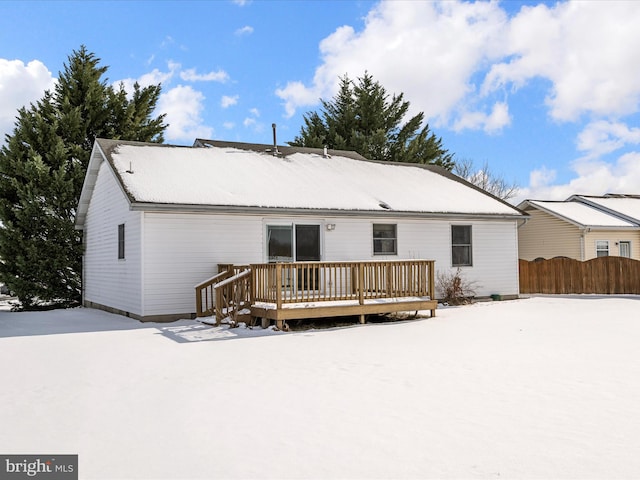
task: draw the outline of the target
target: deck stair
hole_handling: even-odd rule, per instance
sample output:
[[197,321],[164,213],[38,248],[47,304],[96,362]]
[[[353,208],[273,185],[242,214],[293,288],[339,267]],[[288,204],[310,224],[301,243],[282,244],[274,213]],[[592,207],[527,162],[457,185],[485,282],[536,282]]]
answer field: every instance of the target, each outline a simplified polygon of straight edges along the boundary
[[196,304],[198,317],[213,316],[217,325],[223,322],[237,325],[241,322],[250,323],[252,319],[250,314],[251,268],[247,265],[222,264],[218,266],[219,273],[196,286]]

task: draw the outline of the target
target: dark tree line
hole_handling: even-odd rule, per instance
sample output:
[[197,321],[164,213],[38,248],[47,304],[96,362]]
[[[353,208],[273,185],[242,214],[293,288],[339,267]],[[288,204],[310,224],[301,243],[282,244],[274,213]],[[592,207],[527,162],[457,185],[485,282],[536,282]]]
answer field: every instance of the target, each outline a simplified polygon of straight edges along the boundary
[[81,233],[74,229],[75,214],[91,150],[96,137],[144,141],[162,142],[165,128],[164,115],[152,117],[161,91],[160,85],[142,88],[136,83],[130,97],[121,84],[118,88],[111,87],[104,78],[107,68],[99,65],[100,61],[83,46],[72,53],[59,76],[53,91],[47,91],[40,100],[18,111],[15,127],[0,150],[0,278],[18,297],[24,308],[34,308],[42,304],[73,305],[79,301],[81,293],[81,262],[82,254]]

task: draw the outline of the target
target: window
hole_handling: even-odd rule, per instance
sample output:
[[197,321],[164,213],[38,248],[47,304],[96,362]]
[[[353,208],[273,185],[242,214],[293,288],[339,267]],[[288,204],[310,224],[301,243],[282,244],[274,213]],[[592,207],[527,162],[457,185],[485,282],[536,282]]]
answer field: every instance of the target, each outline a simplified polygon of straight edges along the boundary
[[296,224],[294,225],[267,225],[267,254],[269,263],[282,262],[289,262],[320,261],[320,225],[314,224]]
[[452,266],[472,266],[472,244],[471,225],[452,225],[451,228],[452,250]]
[[293,248],[292,225],[269,225],[267,228],[267,237],[268,263],[283,262],[293,262]]
[[373,249],[374,255],[393,255],[397,254],[397,232],[395,224],[373,224]]
[[596,243],[596,257],[602,257],[609,256],[609,241],[605,240],[597,240]]
[[629,241],[620,241],[619,244],[619,255],[622,257],[630,258],[631,256],[631,242]]
[[124,259],[125,257],[125,224],[122,224],[118,225],[118,259]]

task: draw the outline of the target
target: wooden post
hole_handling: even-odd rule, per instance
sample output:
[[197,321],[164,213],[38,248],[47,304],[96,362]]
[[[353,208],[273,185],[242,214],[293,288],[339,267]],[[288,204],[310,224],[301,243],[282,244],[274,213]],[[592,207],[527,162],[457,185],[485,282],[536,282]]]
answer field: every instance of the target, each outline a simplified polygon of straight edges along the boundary
[[282,266],[279,262],[276,265],[276,306],[277,310],[280,310],[282,306]]
[[201,317],[205,315],[203,315],[202,302],[202,289],[197,287],[196,288],[196,311],[197,309],[196,315],[197,317]]
[[364,304],[364,265],[361,261],[358,265],[358,288],[359,304],[362,305]]
[[[429,271],[429,283],[428,287],[429,291],[429,296],[431,300],[435,300],[435,282],[434,265],[434,261],[429,261],[428,265]],[[432,309],[430,312],[431,317],[435,317],[436,313],[435,309]]]

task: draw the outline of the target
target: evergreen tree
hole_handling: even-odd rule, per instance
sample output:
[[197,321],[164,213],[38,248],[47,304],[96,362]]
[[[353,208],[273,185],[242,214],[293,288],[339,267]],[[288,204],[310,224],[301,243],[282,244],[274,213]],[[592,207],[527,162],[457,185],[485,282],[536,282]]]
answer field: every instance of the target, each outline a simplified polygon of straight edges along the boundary
[[116,90],[101,79],[108,69],[99,65],[99,60],[83,46],[70,56],[59,77],[53,93],[48,90],[40,101],[19,110],[13,134],[6,136],[6,142],[0,151],[0,278],[18,297],[24,308],[33,308],[42,303],[73,305],[80,300],[82,247],[80,233],[74,229],[75,214],[93,144],[96,137],[157,142],[163,142],[164,115],[152,117],[161,89],[160,85],[143,88],[136,84],[130,100],[122,85]]
[[441,138],[437,138],[430,130],[428,124],[421,128],[424,118],[424,113],[420,112],[403,124],[403,119],[408,112],[410,103],[403,100],[403,94],[394,95],[390,98],[383,86],[365,71],[365,75],[354,83],[347,76],[341,77],[338,93],[329,101],[321,99],[321,112],[307,112],[304,116],[304,124],[299,134],[289,145],[321,148],[325,146],[336,149],[354,150],[368,158],[378,160],[427,164],[437,164],[450,170],[454,167],[453,155],[443,148]]

